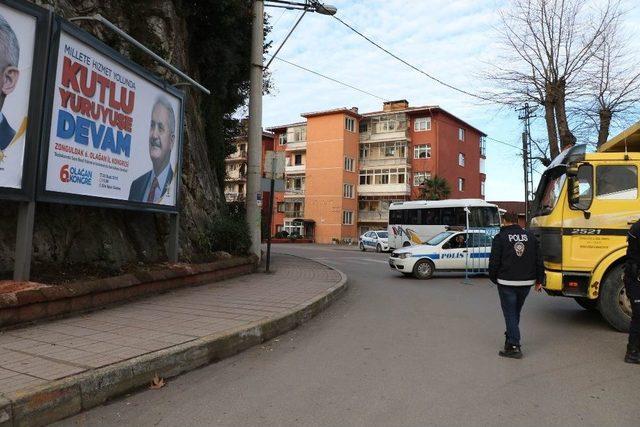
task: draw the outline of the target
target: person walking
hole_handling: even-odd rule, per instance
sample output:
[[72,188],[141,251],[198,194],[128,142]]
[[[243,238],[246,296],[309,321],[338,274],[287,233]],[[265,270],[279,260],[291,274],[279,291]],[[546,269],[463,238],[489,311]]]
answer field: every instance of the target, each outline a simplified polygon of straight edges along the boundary
[[626,355],[624,360],[628,363],[640,364],[640,263],[640,220],[630,228],[627,239],[628,241],[627,253],[624,272],[624,283],[626,294],[631,303],[632,315],[629,332],[629,336]]
[[519,327],[521,310],[532,286],[536,286],[536,291],[540,292],[544,281],[544,267],[541,251],[537,240],[533,234],[518,225],[518,215],[514,212],[506,212],[503,216],[504,225],[493,240],[489,264],[489,276],[491,281],[497,285],[500,302],[506,324],[505,341],[504,349],[499,352],[499,356],[518,359],[522,358],[522,354],[520,342],[521,338]]

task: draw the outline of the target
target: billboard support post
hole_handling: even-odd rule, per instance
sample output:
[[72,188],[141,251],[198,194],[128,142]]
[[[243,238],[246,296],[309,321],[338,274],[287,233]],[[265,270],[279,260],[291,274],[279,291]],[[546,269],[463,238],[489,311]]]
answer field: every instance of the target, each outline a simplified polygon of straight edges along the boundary
[[168,241],[168,258],[170,262],[174,263],[178,262],[179,242],[179,212],[174,214],[170,214],[170,225]]
[[20,203],[19,208],[17,226],[14,271],[13,277],[14,281],[28,281],[30,277],[30,272],[32,251],[33,231],[36,202],[31,201]]

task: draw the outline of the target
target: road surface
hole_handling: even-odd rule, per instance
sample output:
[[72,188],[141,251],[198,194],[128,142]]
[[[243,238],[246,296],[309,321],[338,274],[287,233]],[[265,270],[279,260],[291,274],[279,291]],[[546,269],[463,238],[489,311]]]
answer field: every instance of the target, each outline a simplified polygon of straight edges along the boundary
[[612,330],[597,314],[586,311],[570,300],[532,293],[524,308],[522,326],[524,359],[520,360],[500,359],[496,353],[503,344],[504,328],[495,288],[485,279],[474,279],[472,284],[463,284],[460,277],[438,277],[427,282],[403,277],[387,268],[387,255],[332,246],[300,245],[274,245],[274,251],[308,257],[337,267],[349,276],[350,291],[321,315],[292,332],[236,356],[168,381],[164,388],[139,392],[62,422],[59,426],[95,425],[116,426],[237,426],[260,425],[296,426],[487,425],[639,426],[640,367],[622,363],[627,336]]

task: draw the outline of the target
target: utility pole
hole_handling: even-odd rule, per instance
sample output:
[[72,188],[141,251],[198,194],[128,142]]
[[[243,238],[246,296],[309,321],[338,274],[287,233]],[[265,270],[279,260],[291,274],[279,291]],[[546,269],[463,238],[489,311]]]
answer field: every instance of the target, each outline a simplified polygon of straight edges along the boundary
[[534,190],[533,177],[533,165],[531,151],[530,119],[534,117],[535,108],[530,107],[528,103],[525,103],[524,107],[516,110],[519,111],[519,119],[523,121],[522,145],[523,165],[524,182],[525,204],[525,213],[526,223],[528,226],[531,216],[530,205],[533,199]]
[[264,9],[264,0],[253,0],[253,16],[251,58],[250,85],[248,142],[246,218],[251,239],[251,245],[250,252],[261,259],[261,212],[258,203],[258,198],[261,188],[261,177],[260,168],[262,160],[262,101],[263,79]]
[[261,210],[257,203],[261,190],[262,134],[262,105],[263,75],[264,71],[273,60],[300,22],[304,14],[308,11],[330,16],[335,14],[338,10],[334,6],[323,4],[318,0],[305,0],[301,2],[290,0],[267,0],[267,6],[295,10],[303,10],[304,12],[278,48],[266,67],[263,65],[264,45],[264,14],[265,0],[253,0],[252,13],[253,17],[252,28],[251,62],[250,81],[249,114],[247,176],[246,218],[251,240],[250,252],[261,259]]

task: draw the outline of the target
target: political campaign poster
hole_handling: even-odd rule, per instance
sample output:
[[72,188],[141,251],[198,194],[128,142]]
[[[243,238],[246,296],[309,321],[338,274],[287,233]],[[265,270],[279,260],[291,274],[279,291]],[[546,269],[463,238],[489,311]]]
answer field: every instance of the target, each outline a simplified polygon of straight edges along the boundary
[[100,200],[114,200],[130,207],[173,207],[177,206],[180,167],[179,163],[182,139],[182,98],[178,91],[122,59],[113,51],[97,42],[90,43],[89,36],[78,37],[63,29],[60,34],[55,71],[50,127],[47,141],[45,191],[49,194],[83,195],[88,203],[100,206]]
[[0,158],[0,188],[7,189],[21,189],[23,185],[23,175],[25,156],[25,150],[29,108],[31,98],[31,85],[36,39],[37,17],[2,3],[0,3]]

